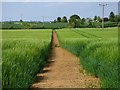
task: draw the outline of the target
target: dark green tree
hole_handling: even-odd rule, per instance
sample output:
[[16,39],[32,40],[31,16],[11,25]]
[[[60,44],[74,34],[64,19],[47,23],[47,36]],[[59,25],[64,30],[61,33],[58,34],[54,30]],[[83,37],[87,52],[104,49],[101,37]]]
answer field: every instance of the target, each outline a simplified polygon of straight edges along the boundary
[[64,23],[65,23],[69,22],[67,21],[67,17],[65,15],[62,19],[63,24]]
[[114,17],[115,22],[120,22],[120,15],[115,15],[115,19]]
[[88,27],[91,28],[92,28],[92,19],[89,19],[88,23]]
[[80,28],[80,21],[75,21],[74,24],[74,28]]
[[102,18],[101,20],[100,16],[97,17],[98,22],[102,22]]
[[82,17],[81,24],[84,24],[85,22],[85,18],[83,18]]
[[20,18],[20,22],[23,22],[22,18],[21,20]]
[[115,18],[114,12],[110,12],[109,19],[110,22],[114,22],[114,18]]
[[81,19],[80,18],[78,15],[73,15],[71,16],[70,17],[70,21],[73,22]]
[[57,20],[57,22],[61,22],[61,17],[58,17]]
[[75,25],[72,27],[76,28],[79,28],[80,26],[80,22],[81,20],[79,16],[74,14],[74,15],[71,16],[69,22],[70,25]]
[[94,19],[95,22],[97,20],[97,16],[95,16]]

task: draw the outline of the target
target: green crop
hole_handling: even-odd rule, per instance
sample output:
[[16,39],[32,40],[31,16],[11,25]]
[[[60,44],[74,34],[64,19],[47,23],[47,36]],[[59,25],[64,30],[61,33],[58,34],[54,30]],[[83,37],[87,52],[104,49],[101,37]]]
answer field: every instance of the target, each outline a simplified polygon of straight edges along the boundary
[[118,32],[117,28],[106,28],[103,32],[102,29],[92,28],[91,29],[87,28],[85,29],[62,29],[57,31],[57,34],[59,38],[61,44],[63,48],[65,48],[74,54],[78,57],[80,58],[80,63],[82,66],[86,71],[88,73],[95,76],[100,78],[100,83],[102,88],[117,88],[119,84],[118,81]]
[[2,30],[0,28],[0,90],[2,88],[1,83],[2,85]]
[[49,52],[50,48],[51,34],[51,30],[3,30],[2,33],[3,37],[2,46],[2,68],[3,66],[2,73],[2,87],[5,88],[27,88],[32,84],[37,73],[42,69],[46,62],[46,58]]

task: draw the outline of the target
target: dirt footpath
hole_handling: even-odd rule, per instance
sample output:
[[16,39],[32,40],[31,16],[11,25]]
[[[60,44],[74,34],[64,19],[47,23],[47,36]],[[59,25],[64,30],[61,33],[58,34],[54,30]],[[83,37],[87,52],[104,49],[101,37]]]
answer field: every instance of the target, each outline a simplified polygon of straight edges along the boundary
[[101,87],[99,85],[99,79],[95,77],[86,75],[84,71],[81,67],[79,58],[78,58],[66,50],[60,47],[60,45],[55,32],[53,32],[52,41],[52,47],[48,61],[48,65],[43,69],[43,73],[38,73],[36,79],[36,80],[31,87],[32,88],[97,88]]

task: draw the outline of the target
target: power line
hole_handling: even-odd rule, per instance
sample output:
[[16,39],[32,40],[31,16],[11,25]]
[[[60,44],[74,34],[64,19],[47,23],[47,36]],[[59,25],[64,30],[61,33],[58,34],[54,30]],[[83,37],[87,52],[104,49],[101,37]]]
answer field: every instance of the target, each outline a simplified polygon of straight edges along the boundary
[[106,4],[99,4],[99,6],[102,6],[102,30],[104,30],[104,7],[108,5]]

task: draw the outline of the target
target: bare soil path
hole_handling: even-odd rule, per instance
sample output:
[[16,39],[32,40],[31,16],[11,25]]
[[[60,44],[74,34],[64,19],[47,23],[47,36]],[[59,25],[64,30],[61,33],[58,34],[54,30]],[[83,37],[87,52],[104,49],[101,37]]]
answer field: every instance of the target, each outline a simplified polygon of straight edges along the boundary
[[66,50],[60,47],[60,45],[55,32],[53,32],[52,39],[52,47],[49,58],[48,59],[48,65],[43,69],[43,73],[38,73],[36,79],[36,80],[31,87],[32,88],[97,88],[101,87],[99,85],[99,79],[95,77],[86,75],[80,64],[80,62],[79,58],[78,58]]

